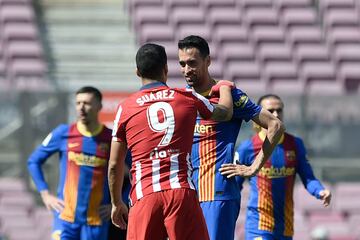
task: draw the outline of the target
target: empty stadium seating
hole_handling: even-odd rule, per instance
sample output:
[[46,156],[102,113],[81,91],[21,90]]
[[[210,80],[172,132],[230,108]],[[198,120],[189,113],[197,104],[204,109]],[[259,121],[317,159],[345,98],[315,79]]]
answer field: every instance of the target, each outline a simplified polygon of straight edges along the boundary
[[1,80],[4,88],[13,88],[18,89],[22,86],[28,89],[32,86],[37,89],[46,89],[50,86],[47,80],[47,65],[44,59],[43,49],[37,26],[36,19],[31,0],[0,0],[0,72]]
[[[138,44],[150,41],[176,46],[178,40],[187,35],[194,34],[200,35],[213,44],[213,48],[219,49],[217,63],[223,69],[221,78],[227,78],[237,82],[240,88],[260,91],[289,90],[296,94],[301,94],[305,92],[316,93],[323,87],[327,89],[329,94],[342,94],[348,92],[358,92],[360,81],[359,73],[354,66],[360,64],[360,19],[359,2],[351,0],[323,0],[319,1],[307,0],[230,0],[222,1],[208,0],[186,1],[170,0],[172,1],[158,0],[147,1],[141,0],[131,0],[132,10],[136,12],[143,11],[152,7],[157,9],[153,13],[149,12],[141,16],[133,15],[133,27],[138,36]],[[157,24],[149,29],[145,20],[151,15],[157,15],[148,20],[148,24]],[[172,56],[176,55],[174,48],[169,48]],[[181,77],[176,73],[170,73],[170,77]],[[170,71],[179,71],[174,66]]]

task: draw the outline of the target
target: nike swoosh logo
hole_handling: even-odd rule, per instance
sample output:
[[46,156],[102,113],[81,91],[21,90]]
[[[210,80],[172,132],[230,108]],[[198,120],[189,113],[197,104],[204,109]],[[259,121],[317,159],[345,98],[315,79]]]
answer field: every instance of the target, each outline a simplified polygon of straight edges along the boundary
[[78,146],[81,144],[77,143],[69,143],[68,146],[69,148],[73,148]]

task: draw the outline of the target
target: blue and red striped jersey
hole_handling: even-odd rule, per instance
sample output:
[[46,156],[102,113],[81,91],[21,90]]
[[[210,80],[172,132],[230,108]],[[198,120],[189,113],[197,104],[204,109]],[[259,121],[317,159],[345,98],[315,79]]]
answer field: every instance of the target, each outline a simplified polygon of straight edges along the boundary
[[58,152],[60,164],[59,179],[57,194],[59,198],[64,199],[65,203],[64,211],[60,214],[60,218],[69,222],[84,223],[91,225],[101,225],[102,221],[99,215],[99,206],[105,204],[110,204],[110,197],[107,179],[107,171],[111,140],[111,130],[102,125],[93,133],[87,132],[80,124],[64,125],[59,126],[50,133],[43,142],[31,155],[28,160],[28,169],[39,192],[48,189],[41,167],[42,165],[53,153]]
[[[289,237],[293,236],[294,214],[293,192],[296,173],[298,173],[304,185],[309,193],[319,198],[319,192],[324,189],[320,182],[316,179],[306,156],[306,150],[301,139],[286,133],[275,148],[271,156],[257,175],[249,179],[250,183],[250,194],[247,209],[247,215],[245,229],[254,233],[270,232],[278,236],[285,236]],[[239,146],[235,158],[240,164],[251,165],[262,146],[265,135],[261,132],[255,135],[250,139],[245,141]],[[240,184],[242,184],[242,178],[238,178]]]
[[[232,163],[233,161],[236,140],[243,120],[248,121],[260,113],[261,107],[253,103],[244,92],[239,89],[233,89],[232,94],[234,105],[233,118],[227,122],[218,122],[211,120],[205,120],[198,116],[196,122],[192,150],[193,180],[199,196],[199,201],[227,200],[240,198],[240,194],[238,186],[236,182],[233,178],[229,179],[221,175],[218,169],[225,163]],[[209,97],[211,103],[218,104],[219,97]]]

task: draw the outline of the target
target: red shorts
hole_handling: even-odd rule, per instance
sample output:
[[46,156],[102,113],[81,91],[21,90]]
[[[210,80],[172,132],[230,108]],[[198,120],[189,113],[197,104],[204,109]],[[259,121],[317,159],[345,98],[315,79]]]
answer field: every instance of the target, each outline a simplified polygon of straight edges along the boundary
[[209,237],[206,225],[198,200],[195,190],[187,189],[171,189],[153,193],[144,197],[136,202],[130,209],[129,214],[127,236],[127,240],[139,240],[150,239],[163,240],[167,238],[167,237],[172,240],[208,240]]

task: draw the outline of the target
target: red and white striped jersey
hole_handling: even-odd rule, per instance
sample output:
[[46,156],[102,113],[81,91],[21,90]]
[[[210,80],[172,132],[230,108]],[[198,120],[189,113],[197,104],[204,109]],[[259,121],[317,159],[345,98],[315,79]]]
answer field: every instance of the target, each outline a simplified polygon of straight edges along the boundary
[[195,189],[191,179],[192,169],[190,156],[191,152],[195,122],[198,112],[203,118],[207,119],[211,117],[214,108],[209,101],[191,89],[178,89],[170,88],[162,83],[158,82],[143,86],[140,91],[128,97],[119,107],[114,124],[113,135],[113,141],[118,141],[125,142],[131,152],[132,158],[132,166],[130,172],[132,179],[132,187],[130,193],[130,198],[132,203],[151,193],[169,189],[184,188]]

